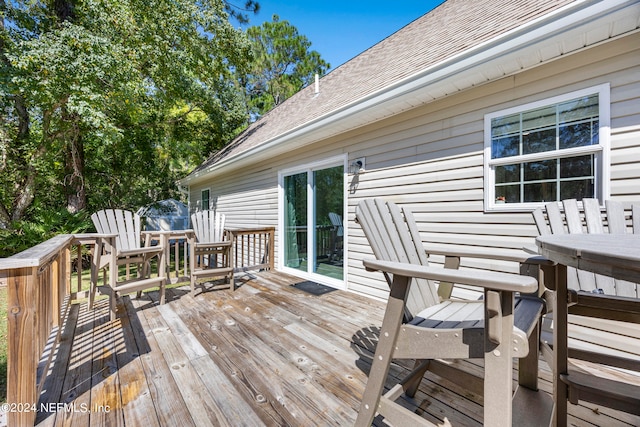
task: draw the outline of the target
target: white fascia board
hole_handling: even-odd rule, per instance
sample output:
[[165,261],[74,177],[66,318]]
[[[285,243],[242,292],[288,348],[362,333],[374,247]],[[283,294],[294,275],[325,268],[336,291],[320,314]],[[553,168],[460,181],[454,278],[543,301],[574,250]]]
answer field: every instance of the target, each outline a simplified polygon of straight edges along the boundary
[[[392,115],[406,109],[407,100],[415,99],[420,93],[427,93],[429,88],[454,80],[460,81],[465,76],[477,75],[479,71],[490,65],[497,66],[501,63],[511,63],[519,57],[535,54],[542,47],[558,43],[568,37],[575,37],[577,33],[584,33],[604,25],[611,25],[622,17],[631,14],[640,15],[640,3],[634,0],[577,1],[452,57],[418,73],[290,130],[229,159],[213,165],[197,174],[186,177],[179,182],[185,186],[204,179],[213,172],[235,166],[239,167],[258,158],[260,154],[280,146],[283,150],[290,151],[295,146],[301,146]],[[385,105],[384,111],[377,114],[370,111]],[[420,103],[425,104],[436,99],[423,99]],[[343,128],[337,124],[348,122]],[[460,91],[468,88],[457,88]]]

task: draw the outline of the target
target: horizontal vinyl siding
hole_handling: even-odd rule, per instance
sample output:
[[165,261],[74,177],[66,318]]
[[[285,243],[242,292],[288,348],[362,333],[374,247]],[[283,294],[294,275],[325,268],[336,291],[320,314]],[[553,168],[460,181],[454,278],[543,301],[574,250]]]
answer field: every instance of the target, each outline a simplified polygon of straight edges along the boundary
[[[483,202],[483,130],[485,114],[608,82],[611,86],[611,197],[623,201],[640,200],[640,48],[640,34],[635,34],[555,61],[532,70],[504,78],[406,112],[301,149],[292,150],[269,161],[260,161],[261,170],[236,172],[231,176],[221,176],[210,183],[212,199],[222,211],[232,213],[227,221],[235,226],[277,225],[277,171],[348,152],[349,160],[366,157],[366,168],[348,195],[347,242],[348,290],[378,298],[387,298],[388,287],[381,274],[364,270],[361,260],[373,257],[368,243],[355,219],[355,207],[360,200],[372,197],[383,197],[412,209],[426,247],[478,246],[515,251],[533,243],[537,232],[530,213],[485,213]],[[512,272],[517,272],[518,267],[512,263],[493,260],[465,260],[462,266]],[[200,197],[199,188],[194,188],[192,196]],[[466,297],[474,294],[461,291]],[[435,256],[434,263],[443,261]],[[348,184],[354,184],[350,175]]]
[[638,66],[640,53],[636,52],[636,67],[629,69],[629,76],[633,75],[634,79],[629,79],[619,86],[612,90],[612,140],[611,163],[611,197],[626,202],[640,202],[640,91],[640,82]]
[[[380,273],[364,271],[361,260],[372,257],[368,243],[358,225],[353,222],[356,204],[363,198],[384,197],[410,209],[414,214],[426,249],[458,246],[488,247],[516,252],[526,245],[533,245],[537,232],[530,213],[485,213],[483,203],[483,180],[484,114],[607,82],[611,83],[611,197],[623,201],[640,200],[640,50],[640,38],[637,34],[552,63],[466,92],[388,120],[386,125],[378,123],[371,135],[359,134],[349,157],[366,157],[367,172],[360,176],[359,188],[349,199],[349,268],[350,275],[349,288],[354,291],[385,298],[387,287]],[[518,272],[518,266],[512,263],[493,260],[463,260],[463,267]],[[433,262],[442,262],[442,258],[432,257]]]

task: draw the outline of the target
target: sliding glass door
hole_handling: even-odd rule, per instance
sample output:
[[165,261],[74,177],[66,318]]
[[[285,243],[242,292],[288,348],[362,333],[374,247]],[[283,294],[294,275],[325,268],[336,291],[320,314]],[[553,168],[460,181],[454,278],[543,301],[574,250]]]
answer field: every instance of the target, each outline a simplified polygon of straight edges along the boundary
[[342,285],[344,277],[344,229],[342,224],[344,209],[344,164],[311,168],[283,175],[281,182],[283,193],[282,203],[283,227],[282,239],[283,267],[295,269],[328,284]]

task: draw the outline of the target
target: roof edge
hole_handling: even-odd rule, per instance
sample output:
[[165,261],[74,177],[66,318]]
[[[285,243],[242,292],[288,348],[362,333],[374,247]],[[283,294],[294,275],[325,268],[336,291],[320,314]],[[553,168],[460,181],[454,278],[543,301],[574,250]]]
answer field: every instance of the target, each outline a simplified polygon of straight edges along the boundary
[[[329,137],[326,124],[345,120],[381,104],[393,100],[397,101],[403,97],[417,90],[443,81],[487,63],[507,56],[568,32],[582,26],[591,25],[599,19],[638,3],[633,0],[616,0],[604,2],[596,0],[581,0],[562,7],[536,19],[438,63],[406,78],[305,123],[247,150],[197,172],[193,173],[178,181],[179,185],[187,186],[202,181],[215,172],[242,162],[247,159],[275,147],[305,136],[301,143],[312,142],[320,137]],[[334,135],[346,130],[333,131]],[[352,127],[356,128],[367,123],[362,123]],[[386,116],[396,114],[387,112]]]

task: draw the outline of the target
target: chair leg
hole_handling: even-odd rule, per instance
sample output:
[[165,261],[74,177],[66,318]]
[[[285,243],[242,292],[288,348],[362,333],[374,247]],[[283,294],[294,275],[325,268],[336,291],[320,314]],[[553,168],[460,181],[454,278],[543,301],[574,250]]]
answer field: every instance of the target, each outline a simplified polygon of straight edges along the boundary
[[398,334],[402,323],[404,312],[404,302],[407,294],[410,278],[394,275],[389,298],[386,309],[374,358],[355,426],[364,427],[370,427],[378,408],[381,396],[388,373]]
[[407,379],[403,386],[406,395],[412,398],[414,397],[421,383],[422,379],[424,375],[428,369],[430,364],[430,360],[416,360],[414,367],[414,369]]
[[[484,359],[485,363],[484,382],[484,425],[511,427],[513,409],[512,404],[512,359],[511,335],[513,328],[514,318],[513,314],[514,296],[513,292],[501,291],[499,295],[500,312],[497,316],[485,310],[485,350]],[[498,335],[498,344],[491,339],[492,333]],[[485,290],[485,301],[491,301],[487,292],[499,292]]]
[[193,247],[193,244],[191,244],[190,258],[189,261],[190,267],[189,265],[190,273],[190,291],[192,296],[194,295],[195,291],[195,285],[196,277],[194,273],[196,266],[196,259],[195,251]]
[[95,263],[99,262],[99,259],[95,252],[92,254],[90,276],[90,288],[88,300],[88,309],[92,309],[95,299],[95,295],[97,288],[98,274],[99,276],[98,265]]
[[518,372],[518,379],[519,385],[534,391],[538,391],[538,369],[540,349],[540,323],[538,322],[535,326],[529,337],[529,352],[527,356],[519,359],[518,363],[519,367]]
[[165,304],[165,288],[168,280],[167,271],[165,267],[167,264],[167,260],[166,256],[165,251],[162,251],[158,258],[158,274],[162,279],[160,286],[160,305]]
[[117,295],[115,290],[114,289],[110,289],[109,301],[109,305],[110,319],[112,321],[116,320],[117,316],[116,311],[116,305],[117,307],[116,301]]

